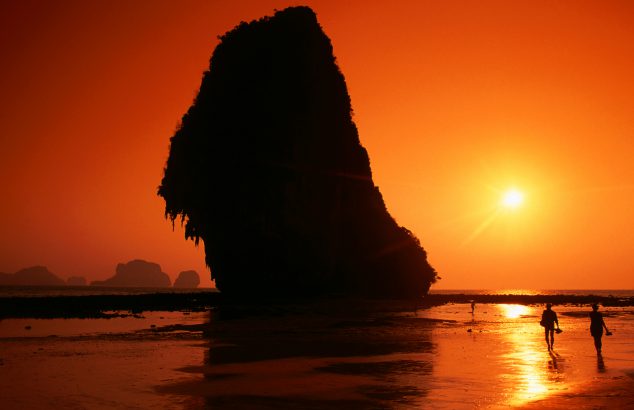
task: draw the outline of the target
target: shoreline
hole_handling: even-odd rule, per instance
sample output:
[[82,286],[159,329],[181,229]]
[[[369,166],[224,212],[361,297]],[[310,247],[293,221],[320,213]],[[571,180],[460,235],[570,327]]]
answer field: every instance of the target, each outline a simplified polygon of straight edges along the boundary
[[[198,292],[196,293],[156,293],[132,295],[100,295],[78,296],[30,296],[0,297],[0,319],[17,318],[36,318],[43,319],[66,318],[107,318],[131,316],[147,311],[192,311],[205,310],[217,304],[220,297],[218,293],[206,292]],[[128,311],[128,314],[119,313]]]
[[147,311],[198,311],[221,307],[255,311],[274,306],[292,309],[324,309],[383,310],[413,310],[453,303],[461,304],[473,302],[477,304],[508,304],[531,305],[550,303],[557,305],[588,305],[594,303],[599,303],[607,307],[634,306],[634,297],[623,297],[588,295],[544,295],[484,294],[431,294],[417,300],[388,300],[334,297],[299,299],[282,299],[270,298],[248,299],[244,298],[236,299],[228,298],[217,292],[198,292],[187,293],[156,293],[121,295],[51,296],[18,296],[0,297],[0,319],[17,318],[106,318],[132,316]]

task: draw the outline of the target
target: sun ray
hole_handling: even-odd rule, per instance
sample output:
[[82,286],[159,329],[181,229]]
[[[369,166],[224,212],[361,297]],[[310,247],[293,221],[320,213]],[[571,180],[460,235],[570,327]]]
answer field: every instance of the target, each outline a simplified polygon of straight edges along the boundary
[[468,244],[476,238],[488,227],[492,224],[494,220],[498,217],[500,213],[500,209],[495,209],[489,217],[480,224],[472,233],[462,244],[463,247]]

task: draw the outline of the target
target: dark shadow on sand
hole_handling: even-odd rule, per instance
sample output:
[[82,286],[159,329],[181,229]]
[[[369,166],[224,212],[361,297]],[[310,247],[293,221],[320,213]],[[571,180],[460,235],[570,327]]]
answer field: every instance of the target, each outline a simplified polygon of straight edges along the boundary
[[421,402],[428,393],[427,383],[433,370],[432,355],[435,349],[430,332],[437,323],[417,317],[396,301],[391,309],[388,302],[357,301],[334,303],[326,302],[292,305],[273,305],[224,306],[212,311],[208,328],[204,334],[210,346],[202,368],[191,370],[203,374],[200,383],[167,386],[160,389],[173,393],[203,396],[208,408],[304,409],[345,408],[355,409],[396,408]]
[[603,357],[601,353],[598,353],[597,356],[597,369],[599,373],[604,373],[606,372],[606,368]]

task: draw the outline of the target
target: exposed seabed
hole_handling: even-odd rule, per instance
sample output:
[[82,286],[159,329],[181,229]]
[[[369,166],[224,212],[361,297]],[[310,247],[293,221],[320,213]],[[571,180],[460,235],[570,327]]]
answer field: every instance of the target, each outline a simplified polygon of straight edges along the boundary
[[0,321],[0,396],[9,408],[229,408],[281,409],[288,408],[446,408],[626,408],[634,406],[634,314],[631,307],[605,308],[606,321],[615,335],[604,339],[603,356],[597,356],[588,329],[586,306],[556,306],[564,332],[556,337],[554,351],[548,351],[538,320],[542,307],[507,304],[477,304],[473,315],[469,304],[448,304],[422,309],[386,305],[369,309],[361,304],[360,305],[228,306],[200,312],[146,312],[132,316],[101,319],[7,319]]

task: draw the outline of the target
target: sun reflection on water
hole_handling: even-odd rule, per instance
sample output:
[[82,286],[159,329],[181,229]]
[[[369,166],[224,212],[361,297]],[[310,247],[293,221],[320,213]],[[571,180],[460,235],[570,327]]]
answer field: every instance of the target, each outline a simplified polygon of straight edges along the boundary
[[529,307],[523,305],[507,304],[501,304],[499,305],[502,310],[505,317],[511,319],[515,319],[523,315],[527,315],[530,311]]
[[516,378],[516,384],[511,397],[511,405],[517,405],[540,399],[546,397],[549,393],[548,385],[549,383],[549,369],[552,365],[544,366],[546,361],[544,349],[536,349],[535,343],[527,343],[526,335],[519,332],[514,332],[508,335],[515,348],[514,352],[509,355]]
[[[514,381],[514,387],[509,401],[511,406],[521,405],[533,401],[545,398],[558,389],[552,384],[562,378],[562,360],[556,352],[551,352],[546,349],[542,339],[542,333],[533,333],[534,329],[528,329],[526,324],[519,324],[522,322],[513,322],[520,327],[513,329],[506,334],[507,340],[510,345],[510,352],[504,356],[510,368],[510,376]],[[524,305],[510,305],[500,304],[499,308],[506,319],[516,319],[532,314],[532,308]]]
[[530,289],[514,288],[512,289],[502,289],[492,290],[487,293],[493,294],[500,295],[537,295],[545,292]]

